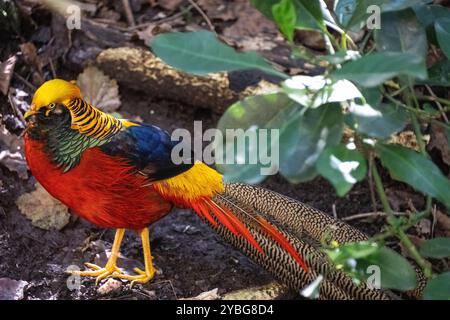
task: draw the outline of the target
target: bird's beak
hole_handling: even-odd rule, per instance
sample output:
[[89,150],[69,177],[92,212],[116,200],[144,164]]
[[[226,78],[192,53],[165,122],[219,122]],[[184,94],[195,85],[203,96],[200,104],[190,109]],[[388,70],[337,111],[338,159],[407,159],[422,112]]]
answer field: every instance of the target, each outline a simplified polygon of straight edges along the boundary
[[24,119],[26,120],[31,116],[38,113],[38,112],[35,107],[36,106],[32,104],[30,107],[30,108],[24,115]]

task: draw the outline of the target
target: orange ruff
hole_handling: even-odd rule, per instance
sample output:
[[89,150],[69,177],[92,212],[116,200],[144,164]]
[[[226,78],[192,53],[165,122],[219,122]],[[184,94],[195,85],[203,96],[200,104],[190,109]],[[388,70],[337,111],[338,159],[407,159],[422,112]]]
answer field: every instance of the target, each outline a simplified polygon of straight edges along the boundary
[[145,177],[132,173],[132,167],[120,158],[107,155],[97,148],[88,149],[83,153],[80,163],[73,169],[65,173],[52,162],[44,151],[44,145],[40,142],[29,138],[25,134],[25,152],[30,169],[35,177],[52,196],[58,199],[81,217],[98,226],[108,228],[123,228],[139,230],[158,220],[168,213],[172,207],[171,203],[164,199],[153,187],[148,185],[148,181]]

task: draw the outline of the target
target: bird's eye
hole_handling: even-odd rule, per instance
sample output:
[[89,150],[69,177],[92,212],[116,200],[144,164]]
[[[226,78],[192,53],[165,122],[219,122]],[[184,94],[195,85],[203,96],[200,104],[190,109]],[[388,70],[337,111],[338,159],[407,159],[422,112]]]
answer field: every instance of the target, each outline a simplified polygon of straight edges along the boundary
[[47,105],[47,108],[45,112],[45,116],[49,116],[50,113],[55,110],[55,109],[57,105],[58,104],[52,103],[51,103]]

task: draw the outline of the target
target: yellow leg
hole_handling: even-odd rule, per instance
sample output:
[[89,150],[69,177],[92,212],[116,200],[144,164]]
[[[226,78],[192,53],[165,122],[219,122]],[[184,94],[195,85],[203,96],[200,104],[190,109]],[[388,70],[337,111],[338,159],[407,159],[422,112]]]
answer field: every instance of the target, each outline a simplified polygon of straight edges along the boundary
[[117,274],[121,274],[122,272],[117,266],[117,261],[121,244],[125,231],[125,229],[117,229],[111,251],[111,254],[106,264],[103,268],[97,265],[89,263],[85,263],[85,265],[94,270],[86,271],[72,271],[71,273],[76,275],[85,276],[96,277],[96,284],[103,279],[109,277],[114,274],[114,276]]
[[138,273],[138,275],[132,275],[120,274],[114,275],[114,277],[122,279],[131,281],[131,285],[137,282],[142,284],[146,283],[152,279],[155,273],[155,268],[154,270],[152,259],[150,247],[149,232],[148,228],[143,228],[140,233],[143,249],[144,258],[145,266],[145,272],[138,268],[134,268],[134,271]]

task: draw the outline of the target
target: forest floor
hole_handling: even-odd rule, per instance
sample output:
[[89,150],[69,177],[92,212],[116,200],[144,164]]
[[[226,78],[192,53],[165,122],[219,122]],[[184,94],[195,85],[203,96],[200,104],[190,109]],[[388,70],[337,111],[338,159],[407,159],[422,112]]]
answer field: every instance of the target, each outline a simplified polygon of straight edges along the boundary
[[[67,285],[67,267],[73,265],[83,268],[83,262],[104,263],[115,232],[98,228],[74,216],[61,230],[43,230],[33,225],[20,211],[16,205],[17,197],[34,189],[35,179],[28,173],[26,178],[0,162],[0,278],[11,280],[22,280],[24,285],[17,289],[24,299],[173,299],[193,297],[216,288],[220,294],[269,283],[274,280],[269,274],[224,242],[193,213],[187,210],[175,209],[167,216],[150,227],[152,253],[159,273],[150,283],[129,288],[126,284],[108,295],[99,294],[93,279],[82,279],[80,290],[70,290]],[[104,0],[100,1],[85,1],[86,21],[96,23],[71,33],[69,42],[61,33],[66,34],[64,19],[32,1],[15,1],[20,18],[20,27],[8,26],[11,30],[10,34],[1,33],[0,61],[5,61],[12,55],[19,53],[9,88],[29,93],[25,100],[29,104],[34,87],[38,87],[42,79],[49,79],[55,76],[73,80],[104,48],[124,46],[145,46],[144,42],[153,36],[156,28],[167,30],[191,30],[208,27],[207,21],[192,5],[191,1],[174,0],[158,1],[130,1],[135,27],[131,28],[119,1]],[[289,57],[274,26],[248,5],[246,1],[214,0],[210,6],[207,1],[197,1],[220,35],[240,49],[257,50],[292,74],[312,73],[317,72]],[[194,120],[202,120],[205,127],[214,127],[220,117],[218,112],[198,106],[187,105],[168,99],[157,99],[119,84],[122,104],[118,112],[125,117],[136,117],[171,131],[176,128],[191,128]],[[337,197],[332,186],[322,178],[293,186],[278,175],[266,180],[262,185],[341,218],[374,211],[367,182],[359,183],[343,198]],[[13,134],[19,136],[24,128],[23,120],[8,98],[0,93],[0,125]],[[141,265],[143,260],[139,238],[130,231],[126,236],[121,251],[123,256],[119,263],[128,270]],[[401,209],[413,203],[420,208],[424,200],[404,186],[385,177],[386,187],[392,200]],[[354,219],[349,222],[370,235],[380,232],[385,218],[375,216],[364,219]],[[0,291],[5,295],[12,290],[17,282],[0,282]],[[320,41],[308,38],[309,46],[319,52],[324,47]],[[0,152],[9,150],[7,144],[0,139]],[[294,298],[296,294],[287,294],[280,298]]]

